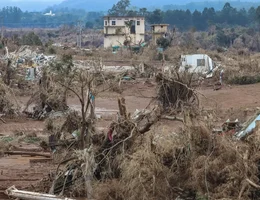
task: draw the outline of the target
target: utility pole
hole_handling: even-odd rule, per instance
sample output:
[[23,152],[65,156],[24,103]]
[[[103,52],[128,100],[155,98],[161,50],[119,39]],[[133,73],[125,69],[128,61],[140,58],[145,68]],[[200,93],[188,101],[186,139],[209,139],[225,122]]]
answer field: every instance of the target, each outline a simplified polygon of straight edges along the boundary
[[77,45],[80,49],[82,46],[82,35],[83,25],[82,21],[78,21],[77,26]]
[[4,35],[4,16],[0,16],[1,22],[1,39],[3,39]]

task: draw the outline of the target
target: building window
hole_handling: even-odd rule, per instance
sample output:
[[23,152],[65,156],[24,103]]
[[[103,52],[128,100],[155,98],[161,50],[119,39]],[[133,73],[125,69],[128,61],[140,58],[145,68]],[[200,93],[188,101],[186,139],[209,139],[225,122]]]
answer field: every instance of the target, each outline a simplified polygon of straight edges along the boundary
[[160,27],[163,28],[163,26]]
[[197,66],[205,66],[205,59],[197,59]]
[[107,26],[108,22],[106,20],[105,22],[105,26]]
[[137,21],[137,25],[139,26],[140,25],[140,21]]
[[116,21],[112,21],[112,25],[115,26],[116,25]]

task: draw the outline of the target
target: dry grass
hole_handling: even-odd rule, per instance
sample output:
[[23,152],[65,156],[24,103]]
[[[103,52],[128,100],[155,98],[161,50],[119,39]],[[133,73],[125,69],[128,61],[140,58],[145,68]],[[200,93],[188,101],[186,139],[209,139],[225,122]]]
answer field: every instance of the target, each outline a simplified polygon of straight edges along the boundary
[[[220,199],[224,198],[235,199],[250,199],[255,189],[247,182],[247,178],[255,183],[258,183],[258,164],[259,154],[258,152],[259,146],[253,145],[258,143],[258,136],[250,136],[256,139],[249,142],[235,141],[228,137],[217,135],[213,136],[205,126],[199,126],[188,128],[183,132],[178,134],[171,134],[160,136],[161,133],[150,132],[135,139],[133,149],[122,155],[117,155],[114,160],[119,167],[120,175],[117,179],[107,179],[102,182],[97,182],[95,186],[96,193],[98,192],[98,199],[127,199],[131,200],[152,199],[174,199],[178,197],[200,199]],[[99,187],[105,187],[103,190]]]

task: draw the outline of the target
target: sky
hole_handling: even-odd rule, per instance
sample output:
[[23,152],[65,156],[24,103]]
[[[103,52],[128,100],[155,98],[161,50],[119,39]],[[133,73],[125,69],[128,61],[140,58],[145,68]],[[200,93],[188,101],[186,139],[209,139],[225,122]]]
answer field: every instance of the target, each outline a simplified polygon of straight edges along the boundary
[[[28,10],[29,11],[42,11],[46,9],[47,7],[52,6],[56,4],[57,5],[64,1],[69,1],[71,5],[72,4],[78,0],[0,0],[0,8],[4,7],[5,6],[16,6],[20,8],[24,11]],[[130,0],[135,6],[144,7],[149,6],[153,8],[160,6],[172,4],[182,4],[182,5],[190,2],[194,2],[207,1],[207,2],[214,1],[223,1],[227,2],[238,1],[240,0]],[[96,11],[98,8],[105,10],[111,7],[112,7],[113,3],[115,3],[120,0],[79,0],[79,2],[89,3],[89,4],[88,8],[94,10],[92,11]],[[260,2],[260,0],[241,0],[239,1],[248,2]],[[106,2],[105,4],[103,3]]]
[[[11,2],[36,2],[34,3],[38,2],[42,2],[51,3],[49,2],[56,3],[60,3],[64,0],[11,0]],[[0,0],[1,1],[6,1],[4,0]]]

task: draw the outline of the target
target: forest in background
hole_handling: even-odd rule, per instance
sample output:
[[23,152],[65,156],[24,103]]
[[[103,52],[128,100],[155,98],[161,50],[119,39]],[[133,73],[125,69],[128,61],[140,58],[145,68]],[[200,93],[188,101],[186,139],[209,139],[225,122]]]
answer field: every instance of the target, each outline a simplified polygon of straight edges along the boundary
[[[121,0],[110,9],[107,13],[103,12],[88,12],[84,10],[63,8],[55,10],[55,16],[46,16],[41,12],[23,12],[19,7],[5,7],[0,10],[0,19],[1,26],[17,28],[26,27],[30,27],[35,28],[39,27],[44,28],[54,28],[63,25],[75,25],[79,19],[84,22],[85,28],[100,29],[103,27],[103,21],[102,17],[106,14],[124,16],[124,15],[131,16],[138,15],[145,16],[148,24],[161,23],[168,23],[171,27],[175,27],[183,31],[190,30],[192,27],[199,31],[207,30],[210,26],[215,25],[219,27],[241,26],[246,27],[255,27],[260,18],[260,7],[252,7],[247,10],[245,8],[239,9],[232,7],[230,3],[226,3],[221,10],[217,11],[213,8],[205,8],[201,11],[196,10],[192,12],[189,9],[185,10],[176,10],[170,9],[165,11],[157,9],[150,11],[146,8],[134,9],[130,8],[130,0]],[[49,10],[45,11],[49,13]]]

